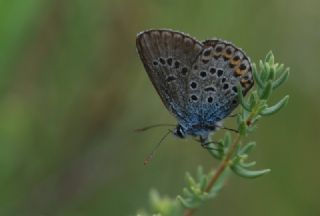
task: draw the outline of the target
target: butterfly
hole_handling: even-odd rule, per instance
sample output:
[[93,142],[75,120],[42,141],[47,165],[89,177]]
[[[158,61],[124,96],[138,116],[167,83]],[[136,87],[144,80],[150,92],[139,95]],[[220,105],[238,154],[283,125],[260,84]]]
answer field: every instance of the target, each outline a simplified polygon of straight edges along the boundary
[[178,123],[173,132],[177,137],[183,138],[187,136],[198,137],[203,145],[208,140],[208,136],[222,126],[222,120],[229,116],[239,104],[237,85],[241,84],[243,96],[251,89],[254,83],[252,72],[252,67],[250,59],[242,50],[231,43],[220,39],[212,39],[201,42],[190,36],[184,33],[166,29],[153,29],[138,33],[136,40],[136,45],[138,53],[146,71],[152,83],[164,104],[171,114],[176,118]]

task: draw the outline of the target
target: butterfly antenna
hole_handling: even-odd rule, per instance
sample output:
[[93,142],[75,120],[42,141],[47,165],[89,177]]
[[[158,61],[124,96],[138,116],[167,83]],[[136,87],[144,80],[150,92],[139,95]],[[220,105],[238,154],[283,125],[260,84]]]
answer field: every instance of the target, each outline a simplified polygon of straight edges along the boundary
[[171,133],[173,132],[170,130],[161,138],[161,139],[158,143],[153,149],[150,154],[146,157],[144,161],[144,165],[147,165],[153,158],[156,151],[159,147],[160,145],[167,136]]
[[156,125],[151,125],[146,127],[140,128],[133,130],[136,132],[143,132],[150,129],[158,127],[169,126],[169,127],[173,126],[177,126],[173,124],[154,124]]

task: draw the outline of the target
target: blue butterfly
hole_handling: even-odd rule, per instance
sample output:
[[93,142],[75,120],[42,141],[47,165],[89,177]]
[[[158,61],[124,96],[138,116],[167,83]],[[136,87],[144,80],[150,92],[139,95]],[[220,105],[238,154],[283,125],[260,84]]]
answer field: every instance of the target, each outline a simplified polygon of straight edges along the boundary
[[241,83],[243,96],[250,90],[254,83],[252,75],[252,68],[250,60],[246,54],[239,48],[233,45],[232,43],[217,39],[207,40],[200,42],[193,38],[183,33],[170,30],[148,30],[138,34],[136,41],[137,50],[149,77],[159,95],[167,109],[174,115],[178,122],[173,134],[183,139],[188,135],[200,138],[202,145],[206,142],[210,133],[214,132],[217,128],[222,127],[221,121],[229,115],[239,104],[237,86]]

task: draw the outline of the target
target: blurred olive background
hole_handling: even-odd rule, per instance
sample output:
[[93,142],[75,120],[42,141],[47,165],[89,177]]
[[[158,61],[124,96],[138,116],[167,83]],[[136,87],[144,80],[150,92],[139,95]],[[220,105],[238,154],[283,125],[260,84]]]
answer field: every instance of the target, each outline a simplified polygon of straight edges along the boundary
[[[291,97],[288,106],[276,115],[262,120],[257,131],[247,140],[256,140],[258,144],[251,158],[258,161],[257,168],[272,168],[272,173],[259,179],[249,181],[233,175],[220,196],[212,202],[206,204],[197,215],[295,216],[302,215],[313,216],[320,215],[319,196],[320,191],[319,154],[320,88],[319,54],[320,46],[320,2],[316,0],[224,1],[179,1],[81,0],[0,0],[0,215],[17,216],[47,216],[134,215],[139,208],[147,207],[149,190],[154,187],[163,195],[174,197],[182,191],[185,171],[194,172],[200,163],[207,171],[217,163],[193,140],[180,140],[170,136],[163,144],[151,164],[143,166],[143,160],[167,129],[159,128],[143,133],[134,133],[133,129],[156,123],[176,123],[174,119],[163,106],[145,72],[135,49],[135,37],[138,32],[151,28],[170,28],[186,32],[201,40],[216,37],[231,41],[244,49],[254,62],[264,57],[269,50],[273,51],[277,60],[291,67],[291,79],[274,95],[273,102],[288,93]],[[234,120],[227,120],[226,125],[232,126]]]

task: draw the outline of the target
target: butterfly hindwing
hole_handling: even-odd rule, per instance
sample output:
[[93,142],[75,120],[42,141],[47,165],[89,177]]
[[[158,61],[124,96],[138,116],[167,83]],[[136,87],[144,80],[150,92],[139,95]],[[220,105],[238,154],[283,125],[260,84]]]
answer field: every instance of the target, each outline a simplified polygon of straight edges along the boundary
[[197,68],[194,73],[194,79],[198,79],[200,84],[199,87],[201,92],[200,103],[201,103],[200,108],[202,115],[202,124],[207,125],[213,124],[223,119],[231,113],[237,106],[239,104],[237,92],[237,86],[240,82],[242,86],[244,95],[252,87],[253,83],[251,64],[249,58],[245,55],[243,51],[236,47],[231,43],[220,40],[208,40],[204,42],[204,48],[194,64],[193,68]]

